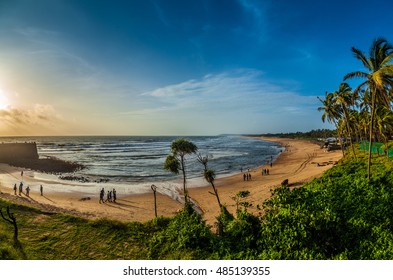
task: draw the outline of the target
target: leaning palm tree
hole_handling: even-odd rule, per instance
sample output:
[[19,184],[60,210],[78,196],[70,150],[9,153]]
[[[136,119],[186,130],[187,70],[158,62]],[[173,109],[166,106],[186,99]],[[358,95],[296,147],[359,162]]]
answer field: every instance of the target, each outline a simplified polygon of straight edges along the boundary
[[214,183],[214,182],[216,175],[214,170],[208,168],[208,164],[209,156],[207,156],[203,157],[202,155],[198,155],[198,160],[204,167],[204,169],[203,174],[206,181],[210,183],[213,189],[215,195],[221,212],[223,211],[222,207],[218,193],[218,191]]
[[376,38],[373,42],[368,56],[357,48],[352,47],[352,51],[357,59],[361,61],[366,70],[365,72],[359,71],[352,72],[345,75],[344,80],[355,77],[365,79],[354,91],[355,94],[364,89],[368,89],[371,95],[371,114],[370,118],[369,141],[368,168],[368,179],[370,179],[371,171],[371,157],[373,137],[375,109],[377,103],[383,104],[390,108],[390,100],[389,92],[393,85],[393,67],[392,63],[393,55],[393,46],[384,39],[382,38]]
[[346,134],[349,136],[350,140],[350,144],[355,158],[356,160],[356,155],[352,139],[352,129],[350,128],[349,115],[349,111],[351,106],[355,104],[355,100],[352,96],[352,90],[350,86],[346,83],[341,83],[338,90],[333,93],[335,96],[335,101],[336,103],[341,109],[343,120],[345,126]]
[[179,174],[179,171],[182,171],[183,177],[183,190],[185,198],[185,203],[188,204],[188,193],[186,187],[186,164],[185,159],[186,155],[192,154],[197,152],[198,148],[195,144],[183,138],[175,139],[171,144],[171,150],[172,154],[167,157],[164,164],[164,168],[172,172],[172,173]]

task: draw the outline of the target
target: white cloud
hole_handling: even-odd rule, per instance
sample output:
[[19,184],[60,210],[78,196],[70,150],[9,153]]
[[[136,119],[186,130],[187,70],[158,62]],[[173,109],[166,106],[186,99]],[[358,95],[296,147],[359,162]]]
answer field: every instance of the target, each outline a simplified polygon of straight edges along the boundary
[[59,132],[59,128],[64,128],[65,123],[61,115],[60,116],[51,105],[45,104],[36,104],[30,108],[19,108],[11,107],[0,111],[0,120],[1,128],[0,130],[3,135],[48,135]]
[[[291,131],[304,130],[309,124],[310,129],[315,128],[315,123],[321,121],[317,111],[318,103],[316,96],[304,96],[295,91],[299,87],[296,83],[289,81],[269,81],[262,72],[251,69],[242,69],[224,73],[207,75],[199,79],[193,79],[159,88],[143,93],[141,98],[145,98],[147,106],[128,112],[119,113],[124,117],[128,117],[136,123],[142,124],[146,127],[152,126],[152,121],[156,131],[162,127],[166,134],[176,133],[176,129],[180,131],[204,131],[209,134],[222,133],[258,133],[265,129],[269,132],[280,130]],[[168,132],[168,126],[175,131]]]

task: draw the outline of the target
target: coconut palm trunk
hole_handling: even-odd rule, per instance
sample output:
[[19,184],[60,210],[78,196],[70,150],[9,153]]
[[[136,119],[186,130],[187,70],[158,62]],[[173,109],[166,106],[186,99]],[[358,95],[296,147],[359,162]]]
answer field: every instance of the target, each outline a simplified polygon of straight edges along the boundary
[[376,94],[375,90],[372,94],[371,114],[370,124],[369,137],[369,144],[368,161],[368,165],[367,169],[368,173],[368,180],[370,179],[371,175],[371,161],[372,153],[373,135],[374,120],[375,114],[375,104]]

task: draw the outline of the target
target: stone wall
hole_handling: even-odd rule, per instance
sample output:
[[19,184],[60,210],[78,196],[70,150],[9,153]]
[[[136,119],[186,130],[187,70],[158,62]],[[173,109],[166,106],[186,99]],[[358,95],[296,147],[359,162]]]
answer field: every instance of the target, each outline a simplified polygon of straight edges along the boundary
[[30,160],[38,160],[39,156],[38,155],[36,143],[32,142],[34,143],[4,143],[0,144],[0,162],[7,163],[16,161],[29,159]]

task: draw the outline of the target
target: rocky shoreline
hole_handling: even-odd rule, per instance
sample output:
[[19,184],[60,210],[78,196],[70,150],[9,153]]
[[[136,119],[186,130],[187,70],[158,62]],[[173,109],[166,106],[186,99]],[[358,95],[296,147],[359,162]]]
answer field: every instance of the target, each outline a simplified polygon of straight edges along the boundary
[[41,159],[15,159],[4,162],[10,165],[16,167],[24,168],[45,173],[55,174],[70,173],[84,169],[85,167],[84,165],[74,162],[70,162],[62,160],[52,157]]
[[105,178],[91,179],[90,177],[73,175],[61,175],[60,174],[59,179],[64,180],[73,181],[77,181],[83,183],[88,183],[92,182],[97,183],[104,183],[109,182],[109,179]]

